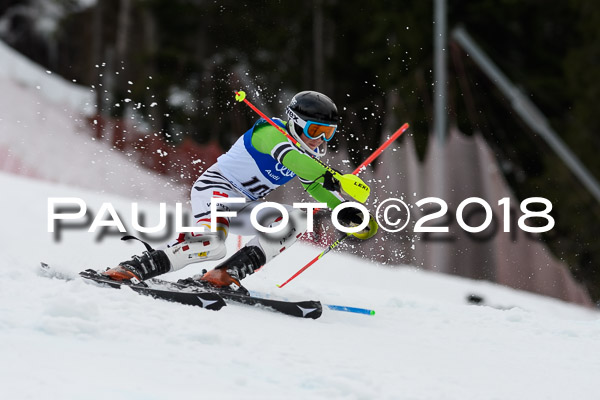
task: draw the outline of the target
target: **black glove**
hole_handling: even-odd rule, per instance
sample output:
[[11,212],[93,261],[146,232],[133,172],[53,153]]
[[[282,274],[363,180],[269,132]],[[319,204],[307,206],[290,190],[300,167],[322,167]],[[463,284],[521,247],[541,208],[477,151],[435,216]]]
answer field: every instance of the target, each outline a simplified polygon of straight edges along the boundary
[[352,207],[348,207],[341,210],[338,214],[338,220],[341,225],[347,228],[355,227],[359,225],[363,222],[364,216],[362,212],[358,208]]
[[[362,223],[364,219],[364,215],[359,209],[352,207],[348,207],[341,210],[338,214],[338,220],[341,225],[348,228],[358,226]],[[378,229],[378,225],[375,219],[372,215],[368,215],[369,221],[367,226],[362,230],[358,232],[352,233],[352,235],[360,239],[368,239],[372,237],[377,233]]]
[[333,177],[333,175],[331,172],[327,171],[323,176],[324,180],[323,181],[323,187],[328,190],[331,191],[339,191],[341,190],[341,186],[339,181]]

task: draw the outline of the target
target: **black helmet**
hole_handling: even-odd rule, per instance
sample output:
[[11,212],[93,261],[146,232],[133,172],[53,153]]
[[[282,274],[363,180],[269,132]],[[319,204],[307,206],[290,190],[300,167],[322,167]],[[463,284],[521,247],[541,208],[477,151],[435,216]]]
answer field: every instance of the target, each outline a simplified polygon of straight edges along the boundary
[[323,150],[311,150],[301,139],[301,133],[304,132],[308,137],[313,138],[323,137],[325,142],[331,140],[337,128],[338,120],[337,108],[333,101],[328,97],[321,93],[313,91],[304,91],[295,95],[286,109],[286,113],[288,116],[288,129],[292,135],[299,141],[303,148],[318,156],[324,155],[326,151],[326,145],[324,144]]

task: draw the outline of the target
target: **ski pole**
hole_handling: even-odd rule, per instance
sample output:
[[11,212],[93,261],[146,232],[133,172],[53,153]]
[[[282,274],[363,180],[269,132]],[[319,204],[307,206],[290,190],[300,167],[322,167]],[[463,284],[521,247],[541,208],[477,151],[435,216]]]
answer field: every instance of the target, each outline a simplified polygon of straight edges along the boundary
[[307,264],[303,267],[287,280],[283,283],[276,287],[282,288],[289,282],[295,278],[321,258],[330,251],[336,247],[349,237],[352,234],[346,234],[337,240],[331,244],[323,251]]
[[[396,139],[409,128],[409,123],[405,123],[387,140],[357,168],[353,172],[352,174],[356,175],[365,167],[373,161]],[[331,250],[336,247],[352,234],[345,234],[344,236],[337,240],[326,248],[325,250],[303,267],[291,277],[283,283],[277,286],[281,288],[294,279],[318,260]]]
[[331,309],[331,310],[348,312],[362,314],[371,315],[375,315],[375,310],[362,308],[345,306],[336,305],[324,304],[327,308]]

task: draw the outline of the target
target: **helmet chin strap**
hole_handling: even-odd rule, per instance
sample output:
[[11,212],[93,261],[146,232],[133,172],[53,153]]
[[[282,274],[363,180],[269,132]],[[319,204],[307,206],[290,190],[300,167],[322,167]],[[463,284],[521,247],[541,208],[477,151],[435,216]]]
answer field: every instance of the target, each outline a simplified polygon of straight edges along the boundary
[[317,157],[322,157],[326,154],[327,150],[327,143],[324,141],[319,147],[314,150],[309,147],[302,139],[300,135],[296,132],[295,127],[293,120],[290,120],[287,125],[291,134],[300,144],[302,148]]

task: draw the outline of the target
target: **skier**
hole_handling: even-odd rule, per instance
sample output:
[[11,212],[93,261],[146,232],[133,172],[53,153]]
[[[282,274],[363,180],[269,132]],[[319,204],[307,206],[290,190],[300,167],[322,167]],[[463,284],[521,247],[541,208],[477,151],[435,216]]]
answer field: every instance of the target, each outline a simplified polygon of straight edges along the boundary
[[[327,145],[337,131],[338,117],[337,108],[332,100],[323,94],[313,91],[304,91],[295,95],[286,108],[288,123],[273,117],[275,122],[297,140],[301,148],[295,145],[284,135],[262,118],[238,139],[235,144],[198,178],[191,190],[192,211],[198,227],[205,228],[203,233],[181,233],[178,238],[163,249],[154,250],[147,244],[147,251],[104,272],[110,279],[140,281],[182,268],[191,263],[220,259],[226,256],[225,240],[230,230],[244,236],[258,233],[250,223],[250,214],[255,207],[262,203],[261,199],[273,190],[287,183],[297,175],[306,191],[318,202],[325,203],[331,210],[346,200],[340,193],[340,184],[325,167],[314,159],[326,155]],[[286,205],[282,205],[287,209],[291,223],[284,235],[274,239],[262,234],[255,235],[245,246],[213,269],[195,278],[214,287],[236,289],[241,287],[240,280],[257,270],[293,244],[306,230],[306,211]],[[352,206],[339,211],[338,220],[342,226],[353,227],[362,224],[364,216],[360,211]],[[352,234],[359,239],[368,239],[377,233],[378,225],[370,214],[367,228]],[[217,211],[237,211],[237,216],[233,218],[217,217],[215,226],[211,226],[211,198],[215,199]],[[274,226],[282,218],[269,215],[261,221],[263,226]],[[245,203],[227,203],[216,199],[245,198]]]

